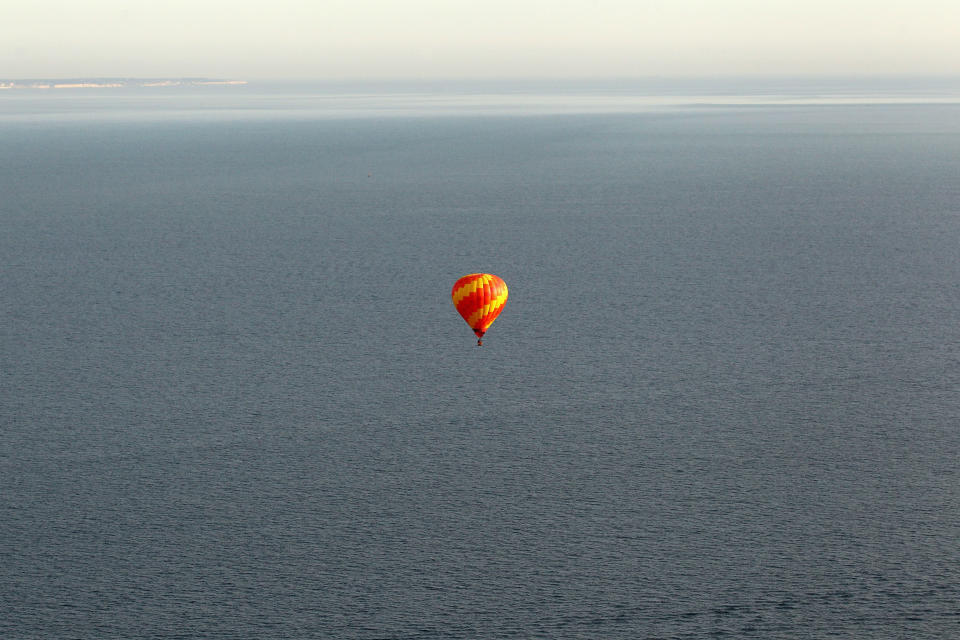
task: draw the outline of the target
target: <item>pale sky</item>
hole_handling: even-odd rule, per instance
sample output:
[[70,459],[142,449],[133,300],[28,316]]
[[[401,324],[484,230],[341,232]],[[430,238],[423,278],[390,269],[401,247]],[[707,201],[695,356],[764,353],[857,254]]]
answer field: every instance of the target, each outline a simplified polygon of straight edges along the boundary
[[320,78],[581,77],[833,74],[960,74],[960,0],[288,0],[0,0],[0,78],[42,78],[124,76],[180,77],[199,76],[246,79]]

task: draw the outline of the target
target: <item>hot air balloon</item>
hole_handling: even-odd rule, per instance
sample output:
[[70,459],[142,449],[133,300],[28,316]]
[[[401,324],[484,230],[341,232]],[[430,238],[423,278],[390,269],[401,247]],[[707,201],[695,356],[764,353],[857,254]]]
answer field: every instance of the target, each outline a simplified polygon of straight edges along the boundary
[[482,347],[482,338],[484,334],[500,313],[507,300],[508,290],[504,281],[499,276],[483,273],[475,273],[464,276],[457,280],[453,287],[451,294],[453,302],[458,312],[472,329],[478,338],[477,345]]

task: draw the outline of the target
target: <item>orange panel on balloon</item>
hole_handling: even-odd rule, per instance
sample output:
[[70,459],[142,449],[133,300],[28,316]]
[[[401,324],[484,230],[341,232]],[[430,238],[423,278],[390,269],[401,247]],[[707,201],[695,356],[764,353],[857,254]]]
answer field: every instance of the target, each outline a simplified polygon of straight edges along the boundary
[[480,339],[500,313],[508,297],[508,291],[505,282],[499,277],[495,275],[482,273],[477,273],[463,276],[454,284],[451,294],[453,302],[457,310],[478,337]]

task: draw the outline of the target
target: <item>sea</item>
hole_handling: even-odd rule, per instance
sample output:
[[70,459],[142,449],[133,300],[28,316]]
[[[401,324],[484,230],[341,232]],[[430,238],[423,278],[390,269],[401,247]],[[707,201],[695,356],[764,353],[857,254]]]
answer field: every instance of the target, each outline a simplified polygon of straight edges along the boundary
[[[492,82],[257,83],[235,86],[0,91],[0,636],[6,640],[219,639],[949,639],[960,638],[960,79],[757,79]],[[449,298],[454,281],[474,271],[498,274],[509,286],[508,303],[479,346]]]

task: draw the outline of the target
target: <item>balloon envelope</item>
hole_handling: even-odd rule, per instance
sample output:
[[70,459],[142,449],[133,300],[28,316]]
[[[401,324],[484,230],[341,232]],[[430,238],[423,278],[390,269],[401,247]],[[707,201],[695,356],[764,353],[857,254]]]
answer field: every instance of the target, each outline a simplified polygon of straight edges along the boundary
[[508,297],[508,290],[504,281],[496,275],[481,273],[475,273],[464,276],[456,281],[451,292],[453,302],[457,310],[478,337],[481,338],[500,313]]

